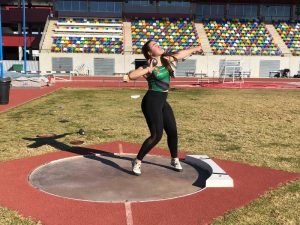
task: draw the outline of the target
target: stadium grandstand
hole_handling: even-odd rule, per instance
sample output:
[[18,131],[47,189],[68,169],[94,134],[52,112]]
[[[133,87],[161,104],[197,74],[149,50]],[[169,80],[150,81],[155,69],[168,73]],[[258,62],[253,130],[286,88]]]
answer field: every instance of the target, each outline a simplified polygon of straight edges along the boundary
[[[195,46],[201,45],[203,51],[188,58],[179,62],[175,72],[175,76],[201,76],[210,77],[233,76],[243,76],[253,78],[284,76],[294,77],[300,74],[300,4],[298,0],[242,0],[162,1],[138,0],[116,1],[84,0],[26,0],[26,48],[27,70],[44,72],[49,71],[68,71],[78,75],[101,76],[114,76],[123,75],[145,62],[140,48],[147,40],[152,39],[158,42],[167,51],[174,52]],[[22,0],[1,1],[2,13],[3,49],[3,63],[5,71],[23,71],[22,63],[23,55],[22,8]]]

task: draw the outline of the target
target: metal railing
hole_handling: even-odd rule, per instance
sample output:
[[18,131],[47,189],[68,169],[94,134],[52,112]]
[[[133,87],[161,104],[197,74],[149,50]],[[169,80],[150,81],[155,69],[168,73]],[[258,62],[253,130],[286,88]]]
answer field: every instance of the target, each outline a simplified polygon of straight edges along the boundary
[[[204,56],[209,56],[213,55],[218,56],[276,56],[287,57],[296,56],[292,53],[290,53],[282,52],[281,49],[279,54],[274,54],[273,52],[275,51],[271,50],[267,50],[267,52],[265,55],[262,51],[257,54],[253,54],[252,51],[255,48],[251,49],[247,51],[246,52],[245,54],[239,53],[236,51],[230,51],[229,54],[216,54],[212,49],[211,53],[210,51],[205,51],[198,53],[193,53],[193,55]],[[71,52],[62,51],[64,50],[61,47],[59,52],[55,51],[53,51],[50,49],[41,49],[40,52],[45,53],[64,53],[68,54],[72,53],[83,54],[110,54],[108,55],[114,54],[112,55],[117,54],[126,55],[131,54],[142,55],[142,53],[136,53],[136,51],[130,50],[123,50],[119,53],[114,53],[110,52],[104,53],[106,52],[97,53],[99,52],[77,52],[73,47]]]
[[[249,48],[251,49],[245,51],[245,53],[239,53],[238,51],[242,49],[238,49],[237,51],[229,50],[229,53],[227,54],[215,54],[213,50],[212,50],[214,55],[231,55],[235,56],[233,55],[244,56],[283,56],[283,51],[282,53],[281,49],[279,54],[276,54],[276,51],[272,50],[263,50],[267,52],[268,53],[264,54],[263,51],[261,51],[257,54],[258,53],[253,54],[252,52],[257,50],[256,49],[257,47],[253,48]],[[275,52],[275,54],[272,53]]]

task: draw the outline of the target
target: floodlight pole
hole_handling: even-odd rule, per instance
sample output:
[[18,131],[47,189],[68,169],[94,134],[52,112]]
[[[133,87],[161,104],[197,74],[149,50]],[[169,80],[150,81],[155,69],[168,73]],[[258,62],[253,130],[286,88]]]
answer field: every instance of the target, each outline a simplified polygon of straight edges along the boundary
[[1,3],[0,1],[0,77],[3,78],[4,78],[3,58],[3,54],[2,39],[2,15],[1,10],[2,12]]
[[23,50],[24,67],[24,73],[26,76],[27,72],[27,64],[26,57],[27,59],[26,54],[26,15],[25,4],[25,0],[22,0],[23,12],[23,46],[24,44],[23,48],[24,52]]

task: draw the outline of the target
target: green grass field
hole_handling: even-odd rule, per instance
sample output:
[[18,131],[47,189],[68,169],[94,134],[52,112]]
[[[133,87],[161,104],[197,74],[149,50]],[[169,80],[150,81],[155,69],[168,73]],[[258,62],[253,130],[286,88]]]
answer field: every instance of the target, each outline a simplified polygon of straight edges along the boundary
[[[300,90],[219,89],[181,90],[175,89],[169,92],[168,101],[173,108],[176,117],[179,139],[179,151],[185,151],[190,153],[205,154],[213,157],[293,172],[300,172]],[[57,150],[49,143],[36,148],[29,147],[35,142],[28,140],[41,133],[73,133],[57,140],[67,144],[74,139],[79,138],[85,141],[85,145],[96,144],[103,142],[119,140],[142,144],[144,140],[149,134],[148,128],[140,107],[141,100],[146,90],[132,89],[117,90],[105,89],[82,89],[64,88],[34,101],[0,114],[1,131],[0,154],[0,160],[3,161],[43,154]],[[231,211],[215,221],[216,224],[300,224],[299,216],[300,208],[300,180],[287,184],[266,194],[245,207]],[[5,208],[0,208],[0,224],[43,224],[32,221],[28,218],[23,218],[15,212]],[[166,133],[157,146],[167,149]],[[86,135],[81,137],[76,133],[81,128],[85,129]],[[140,94],[141,98],[133,100],[129,97],[133,94]]]

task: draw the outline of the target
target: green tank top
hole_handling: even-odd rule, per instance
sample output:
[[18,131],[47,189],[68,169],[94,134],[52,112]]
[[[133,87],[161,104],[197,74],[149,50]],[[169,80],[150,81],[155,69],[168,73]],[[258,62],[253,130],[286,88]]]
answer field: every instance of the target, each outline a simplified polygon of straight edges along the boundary
[[148,87],[150,90],[162,92],[163,91],[165,91],[169,89],[170,80],[170,76],[168,70],[163,66],[157,66],[153,71],[151,75],[150,75],[146,78],[148,82]]

